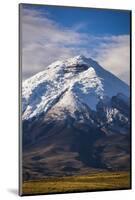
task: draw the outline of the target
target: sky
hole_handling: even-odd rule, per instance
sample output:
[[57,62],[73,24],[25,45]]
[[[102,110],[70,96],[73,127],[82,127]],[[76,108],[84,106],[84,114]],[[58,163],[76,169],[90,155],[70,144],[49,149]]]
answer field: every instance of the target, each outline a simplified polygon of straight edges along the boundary
[[128,84],[129,84],[130,65],[130,11],[111,10],[99,9],[82,8],[64,7],[50,6],[34,5],[22,4],[20,11],[21,33],[22,41],[21,39],[22,53],[22,76],[23,80],[24,80],[39,72],[40,71],[44,70],[46,66],[57,60],[69,58],[80,54],[93,59],[97,61],[100,65],[117,76],[122,80]]

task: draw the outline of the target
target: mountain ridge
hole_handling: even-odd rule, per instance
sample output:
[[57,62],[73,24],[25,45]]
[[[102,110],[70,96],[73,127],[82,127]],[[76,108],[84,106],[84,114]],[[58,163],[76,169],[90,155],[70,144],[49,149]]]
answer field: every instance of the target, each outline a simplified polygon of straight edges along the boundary
[[23,165],[23,180],[42,179],[48,177],[59,177],[72,175],[92,173],[92,172],[97,173],[100,171],[129,171],[130,167],[130,99],[129,97],[130,91],[128,86],[116,77],[105,70],[98,64],[94,61],[83,56],[79,56],[63,61],[58,61],[47,67],[44,71],[37,74],[24,82],[22,90],[22,105],[23,103],[22,123],[23,137],[22,135]]
[[68,59],[64,61],[57,61],[48,66],[43,72],[40,72],[27,80],[23,82],[22,91],[23,119],[28,119],[33,117],[43,112],[47,112],[48,108],[50,109],[51,107],[58,98],[67,90],[71,91],[72,93],[84,103],[88,105],[91,109],[96,110],[96,106],[99,100],[107,96],[111,97],[119,92],[123,93],[125,95],[129,96],[129,90],[128,92],[129,87],[123,82],[109,72],[105,70],[96,62],[91,59],[86,58],[83,56],[76,56],[76,57]]

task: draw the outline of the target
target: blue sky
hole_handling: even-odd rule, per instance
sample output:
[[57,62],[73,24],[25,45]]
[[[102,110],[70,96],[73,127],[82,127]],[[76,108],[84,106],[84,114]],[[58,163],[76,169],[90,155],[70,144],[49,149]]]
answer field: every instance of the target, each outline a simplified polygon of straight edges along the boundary
[[[129,58],[130,24],[130,11],[95,9],[81,8],[65,7],[30,5],[23,4],[21,8],[22,13],[21,17],[23,37],[23,79],[27,78],[39,71],[43,70],[45,66],[58,59],[62,59],[70,57],[74,55],[83,54],[88,57],[91,57],[99,62],[100,64],[123,80],[128,83],[129,81]],[[122,59],[120,63],[120,55]],[[39,57],[35,57],[36,54]]]
[[87,26],[80,28],[79,32],[86,32],[92,34],[100,35],[109,34],[113,34],[117,35],[124,34],[129,34],[130,32],[130,11],[113,10],[101,9],[95,9],[83,8],[85,9],[80,8],[68,7],[48,6],[36,6],[29,5],[25,6],[25,7],[32,10],[36,10],[40,12],[42,17],[43,17],[46,12],[50,13],[50,18],[55,21],[59,23],[62,26],[68,28],[72,27],[77,24],[79,23],[83,23]]

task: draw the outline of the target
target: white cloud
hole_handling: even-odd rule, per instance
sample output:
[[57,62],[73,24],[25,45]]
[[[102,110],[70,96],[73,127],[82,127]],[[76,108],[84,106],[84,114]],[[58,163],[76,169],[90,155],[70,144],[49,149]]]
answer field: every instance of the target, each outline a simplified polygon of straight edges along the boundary
[[63,58],[67,58],[77,54],[76,53],[75,45],[86,44],[89,38],[86,34],[79,34],[78,32],[61,27],[58,24],[54,23],[54,21],[47,18],[44,12],[44,17],[41,17],[39,13],[35,11],[26,9],[23,9],[22,16],[22,45],[23,49],[22,54],[22,65],[23,79],[27,78],[32,75],[44,69],[45,66],[58,59]]
[[[108,70],[115,74],[116,75],[121,79],[127,83],[129,84],[130,79],[129,75],[130,65],[130,36],[128,35],[125,35],[121,36],[115,36],[104,38],[104,44],[103,42],[100,47],[97,51],[97,59],[100,63],[102,65]],[[105,42],[106,40],[107,42],[106,44]]]
[[44,69],[48,65],[56,60],[71,57],[80,53],[98,60],[101,65],[128,83],[129,79],[129,43],[129,35],[119,36],[110,36],[100,37],[89,35],[86,33],[80,33],[79,30],[88,25],[84,22],[80,22],[73,27],[69,28],[63,27],[61,26],[53,20],[49,13],[42,13],[38,11],[30,10],[23,8],[21,21],[22,23],[22,75],[23,79],[25,79]]

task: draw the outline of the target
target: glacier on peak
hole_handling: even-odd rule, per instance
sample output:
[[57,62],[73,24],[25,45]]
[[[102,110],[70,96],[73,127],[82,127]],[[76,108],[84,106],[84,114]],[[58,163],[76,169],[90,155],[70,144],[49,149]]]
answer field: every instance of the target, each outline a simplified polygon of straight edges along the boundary
[[22,87],[22,110],[23,114],[22,119],[29,119],[38,115],[42,113],[42,112],[47,113],[51,108],[56,106],[59,107],[59,110],[65,108],[72,112],[76,111],[76,105],[79,106],[80,102],[88,106],[91,110],[96,110],[96,106],[99,100],[104,98],[104,96],[111,97],[119,93],[129,97],[129,87],[125,83],[115,76],[103,68],[95,61],[89,58],[84,57],[83,54],[75,57],[61,61],[57,61],[46,67],[44,71],[40,72],[28,79],[23,82]]

